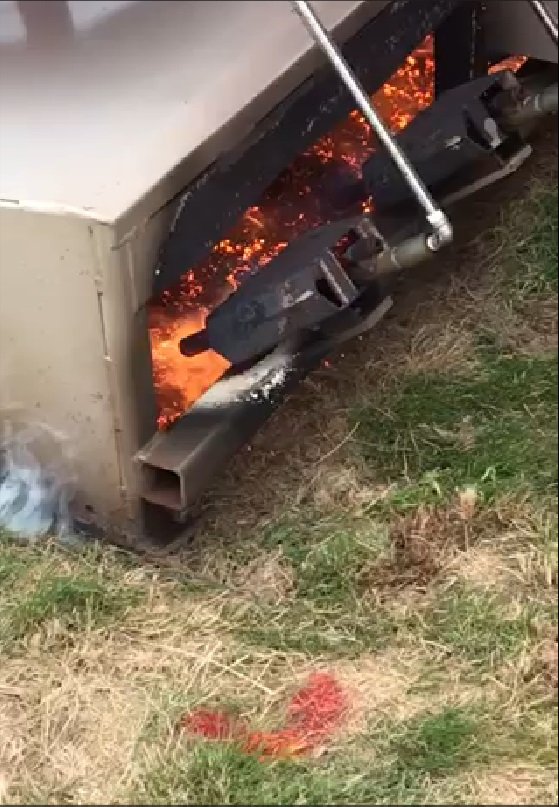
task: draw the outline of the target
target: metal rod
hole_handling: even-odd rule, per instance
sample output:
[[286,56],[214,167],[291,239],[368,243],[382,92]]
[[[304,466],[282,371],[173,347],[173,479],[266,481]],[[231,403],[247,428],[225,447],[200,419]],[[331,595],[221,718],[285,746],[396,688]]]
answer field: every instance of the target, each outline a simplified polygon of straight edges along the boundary
[[530,5],[546,29],[547,32],[557,47],[558,41],[558,24],[557,20],[550,12],[545,3],[538,0],[530,0]]
[[412,165],[375,111],[366,93],[339,50],[310,5],[306,0],[291,0],[291,5],[302,21],[312,38],[325,54],[341,80],[353,97],[357,105],[381,143],[385,147],[393,161],[404,177],[415,198],[424,211],[427,219],[434,231],[429,241],[429,247],[435,250],[452,241],[452,225],[431,195]]

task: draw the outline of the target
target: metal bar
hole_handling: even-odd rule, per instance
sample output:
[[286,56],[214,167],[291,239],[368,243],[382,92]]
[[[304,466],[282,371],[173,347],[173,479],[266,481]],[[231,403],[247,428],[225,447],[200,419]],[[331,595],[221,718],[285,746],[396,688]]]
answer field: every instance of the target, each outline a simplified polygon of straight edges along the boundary
[[557,47],[558,41],[558,22],[550,12],[545,3],[538,0],[530,0],[530,5],[546,29],[547,32]]
[[439,98],[441,94],[486,73],[489,66],[480,46],[479,18],[481,2],[466,2],[449,15],[435,30],[434,41],[435,98]]
[[366,93],[331,37],[322,24],[309,3],[304,0],[292,0],[292,7],[300,18],[315,42],[325,54],[342,82],[354,98],[355,102],[406,181],[415,198],[424,211],[427,219],[434,231],[429,243],[431,249],[436,250],[452,241],[452,226],[444,212],[435,201],[409,161],[377,114]]

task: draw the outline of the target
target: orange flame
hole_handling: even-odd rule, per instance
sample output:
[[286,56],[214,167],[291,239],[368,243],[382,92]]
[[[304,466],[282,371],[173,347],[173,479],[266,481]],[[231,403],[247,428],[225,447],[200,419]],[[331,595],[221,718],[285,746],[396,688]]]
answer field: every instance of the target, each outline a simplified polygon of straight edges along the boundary
[[[178,286],[150,304],[148,315],[159,429],[169,425],[222,376],[229,365],[225,359],[212,351],[190,358],[180,355],[178,344],[181,338],[202,328],[208,311],[236,288],[240,277],[252,268],[262,267],[282,250],[290,240],[313,226],[332,220],[335,214],[323,203],[328,194],[320,184],[333,165],[358,174],[362,163],[375,150],[369,127],[358,111],[353,111],[344,121],[300,156],[267,190],[257,206],[250,207],[227,235],[215,245],[207,259],[185,272]],[[392,131],[400,130],[420,111],[431,103],[433,95],[433,71],[432,40],[429,36],[372,98],[376,108]],[[362,211],[370,211],[369,199],[363,199],[359,206]]]

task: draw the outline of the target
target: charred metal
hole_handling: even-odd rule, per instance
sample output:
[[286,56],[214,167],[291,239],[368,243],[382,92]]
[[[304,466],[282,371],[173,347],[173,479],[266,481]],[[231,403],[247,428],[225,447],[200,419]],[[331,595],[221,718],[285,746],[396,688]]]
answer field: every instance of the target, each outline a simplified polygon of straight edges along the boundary
[[[363,181],[356,181],[355,198],[363,195],[363,186],[375,194],[376,213],[313,228],[284,249],[264,270],[245,277],[240,287],[210,313],[204,330],[181,341],[180,349],[186,355],[210,348],[230,361],[230,369],[167,431],[160,432],[138,455],[144,473],[144,500],[184,518],[213,474],[257,431],[295,386],[337,345],[374,326],[391,306],[389,278],[428,259],[433,252],[429,234],[421,229],[421,219],[410,208],[413,197],[404,178],[383,152],[377,152],[363,165]],[[505,70],[450,89],[413,120],[397,137],[424,182],[436,191],[446,209],[452,210],[452,203],[516,169],[531,152],[516,125],[519,120],[533,123],[544,111],[557,111],[557,83],[548,83],[546,71],[526,89],[511,71]],[[483,172],[473,181],[472,176],[481,164]]]

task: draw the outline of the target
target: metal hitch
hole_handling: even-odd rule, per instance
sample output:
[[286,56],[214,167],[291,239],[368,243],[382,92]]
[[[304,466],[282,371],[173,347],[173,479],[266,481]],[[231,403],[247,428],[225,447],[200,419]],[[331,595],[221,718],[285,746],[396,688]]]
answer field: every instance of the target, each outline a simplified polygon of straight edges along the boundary
[[[478,78],[445,92],[429,107],[418,114],[397,136],[397,141],[405,151],[424,184],[443,198],[448,196],[450,183],[459,186],[467,185],[478,166],[483,166],[484,175],[494,174],[498,177],[506,165],[525,149],[524,129],[540,117],[557,110],[557,84],[537,84],[533,87],[525,87],[516,75],[507,69],[500,72]],[[365,192],[374,197],[376,213],[383,215],[413,201],[413,196],[401,174],[383,152],[378,150],[364,164],[362,170]]]
[[354,263],[336,255],[334,249],[337,244],[345,239],[352,242],[376,237],[371,223],[363,217],[356,217],[313,229],[296,239],[263,268],[245,278],[237,290],[211,312],[203,330],[181,340],[179,347],[182,355],[190,356],[210,348],[222,355],[234,366],[252,362],[272,350],[275,346],[299,333],[317,331],[340,312],[349,308],[357,301],[360,291],[358,277],[351,277]]
[[178,521],[184,520],[193,506],[216,473],[220,472],[230,459],[258,430],[311,370],[317,367],[330,352],[342,343],[374,327],[391,308],[392,299],[374,286],[369,286],[358,295],[354,304],[341,309],[335,318],[331,318],[322,333],[309,336],[301,333],[283,342],[248,368],[232,368],[196,401],[189,410],[166,430],[158,431],[136,456],[141,472],[141,496],[144,501],[166,510]]

